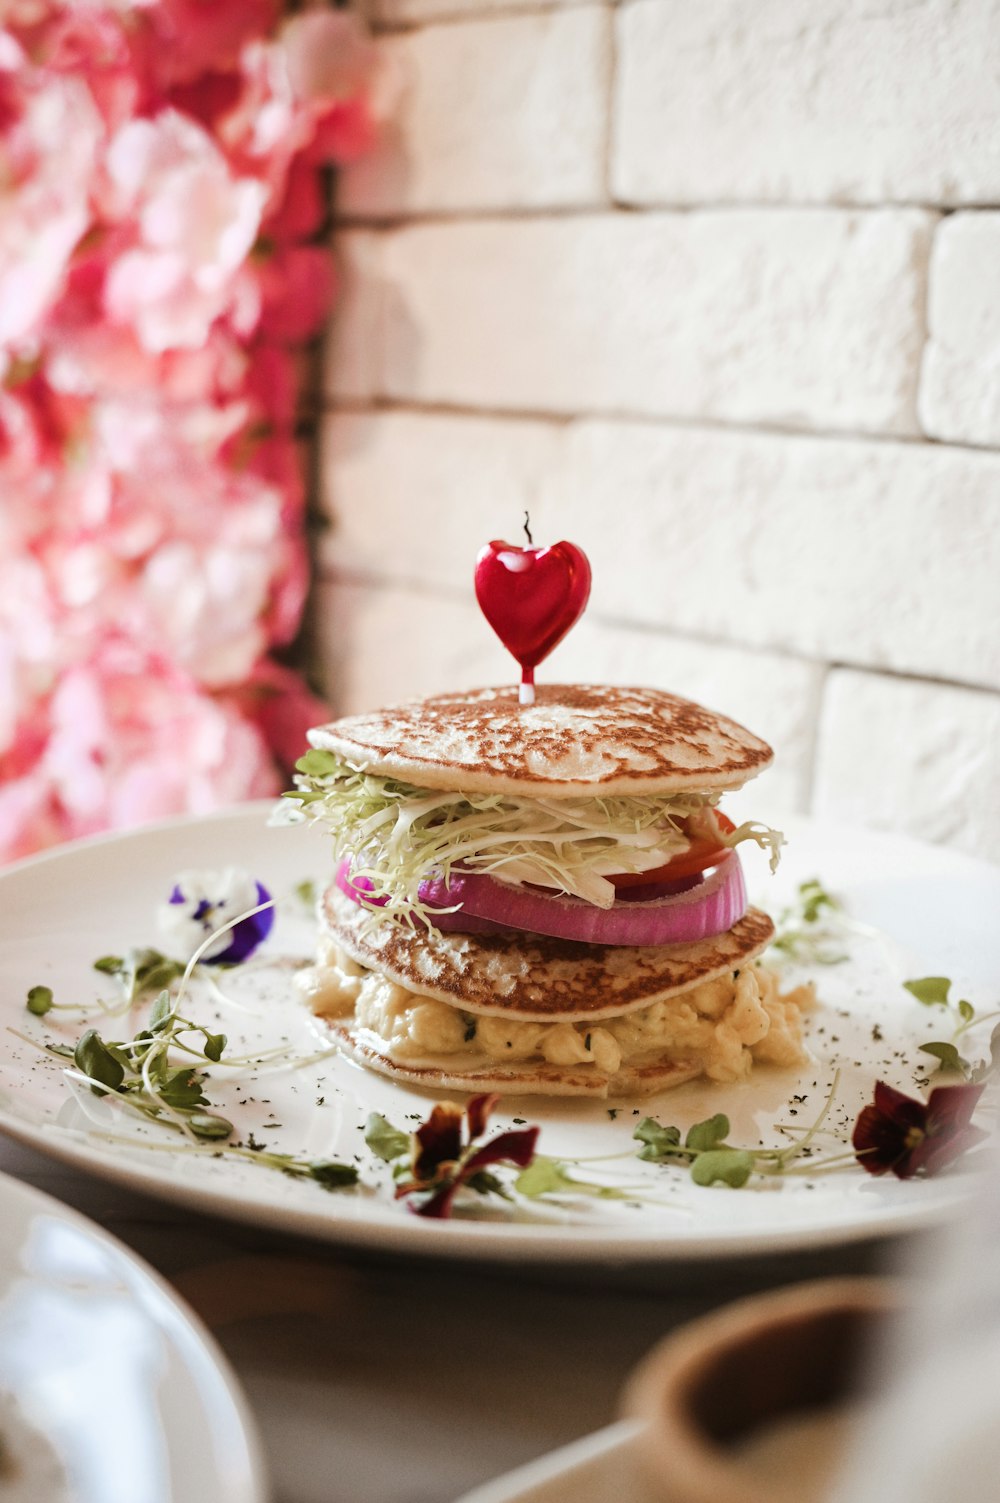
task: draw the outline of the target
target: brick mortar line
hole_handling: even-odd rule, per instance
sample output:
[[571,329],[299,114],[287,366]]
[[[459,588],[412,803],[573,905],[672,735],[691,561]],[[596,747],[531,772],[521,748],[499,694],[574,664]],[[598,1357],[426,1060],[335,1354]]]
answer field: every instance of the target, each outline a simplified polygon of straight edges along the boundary
[[887,667],[874,667],[860,663],[836,660],[827,663],[830,675],[839,672],[848,672],[938,688],[955,689],[993,699],[1000,698],[1000,685],[965,679],[955,679]]
[[[711,633],[677,629],[594,611],[587,618],[600,626],[627,630],[656,638],[670,638],[699,645],[743,652],[753,656],[806,664],[822,669],[821,690],[816,701],[814,722],[818,739],[818,723],[829,682],[835,672],[842,671],[936,687],[958,689],[992,698],[1000,697],[1000,687],[978,681],[950,679],[913,671],[874,666],[865,662],[822,658],[782,645],[751,644]],[[470,593],[457,587],[427,583],[415,577],[387,575],[355,567],[344,567],[326,559],[320,569],[319,582],[329,585],[403,591],[424,598],[472,604]]]
[[994,446],[947,440],[924,434],[875,433],[844,429],[793,428],[774,424],[742,422],[734,420],[641,414],[627,411],[586,409],[571,413],[547,412],[543,410],[465,406],[447,403],[424,403],[386,398],[348,398],[329,395],[325,399],[323,411],[327,417],[342,413],[377,416],[404,414],[527,423],[564,428],[576,423],[606,423],[691,431],[835,442],[863,443],[882,446],[895,445],[1000,458],[1000,443]]
[[446,26],[480,24],[495,20],[520,19],[586,9],[614,10],[617,0],[582,0],[577,4],[560,4],[555,0],[549,4],[540,3],[512,4],[498,6],[486,13],[456,11],[409,20],[381,21],[371,14],[367,19],[375,37],[406,35]]
[[462,209],[418,210],[372,216],[345,213],[335,222],[334,231],[363,230],[373,233],[389,234],[423,226],[474,224],[492,221],[535,223],[576,218],[619,217],[638,218],[668,214],[683,218],[698,214],[781,213],[809,214],[832,213],[848,215],[919,211],[942,218],[965,212],[978,213],[1000,212],[1000,203],[989,202],[957,205],[911,200],[868,202],[729,200],[693,203],[633,204],[613,197],[608,201],[602,200],[565,205],[470,207]]

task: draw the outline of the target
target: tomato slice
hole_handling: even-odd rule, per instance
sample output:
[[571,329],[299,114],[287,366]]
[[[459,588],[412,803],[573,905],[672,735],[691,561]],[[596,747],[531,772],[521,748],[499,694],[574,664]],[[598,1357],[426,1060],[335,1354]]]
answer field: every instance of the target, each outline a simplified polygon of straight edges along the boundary
[[[696,875],[718,863],[730,849],[711,837],[697,837],[692,839],[688,849],[657,868],[637,873],[625,873],[612,875],[608,878],[617,890],[665,882]],[[724,833],[731,833],[736,825],[724,814],[714,811],[719,829]]]

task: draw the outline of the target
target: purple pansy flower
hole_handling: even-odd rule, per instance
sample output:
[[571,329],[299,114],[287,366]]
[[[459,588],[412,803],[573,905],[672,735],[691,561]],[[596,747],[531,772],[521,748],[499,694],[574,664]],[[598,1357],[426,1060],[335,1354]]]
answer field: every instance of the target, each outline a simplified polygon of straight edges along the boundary
[[[270,893],[262,884],[240,867],[228,867],[221,870],[187,871],[177,875],[168,901],[159,907],[159,928],[169,935],[172,948],[186,957],[192,956],[210,935],[217,936],[199,958],[205,964],[237,963],[248,959],[272,930],[274,919],[274,909]],[[262,904],[270,905],[255,913],[248,913]],[[240,920],[229,928],[235,918]]]
[[971,1118],[984,1089],[982,1084],[957,1084],[933,1089],[926,1103],[912,1098],[881,1081],[875,1084],[873,1102],[864,1107],[855,1124],[852,1141],[860,1166],[875,1176],[890,1172],[902,1179],[935,1173],[953,1162],[969,1148],[984,1140],[987,1133],[972,1124]]
[[464,1187],[486,1194],[501,1188],[489,1173],[490,1166],[504,1164],[525,1168],[532,1162],[540,1129],[536,1126],[502,1132],[477,1147],[476,1142],[486,1130],[488,1119],[500,1097],[485,1093],[470,1098],[464,1110],[456,1104],[439,1103],[413,1135],[410,1176],[396,1187],[396,1198],[417,1194],[423,1197],[409,1206],[419,1215],[439,1219],[449,1218],[456,1193]]

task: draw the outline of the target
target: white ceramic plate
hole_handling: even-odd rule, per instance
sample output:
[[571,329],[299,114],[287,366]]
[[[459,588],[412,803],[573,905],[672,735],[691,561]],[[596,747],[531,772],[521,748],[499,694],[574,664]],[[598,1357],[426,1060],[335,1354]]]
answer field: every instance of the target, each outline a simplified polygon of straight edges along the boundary
[[162,1281],[117,1241],[43,1193],[0,1175],[0,1497],[7,1503],[262,1503],[265,1495],[257,1444],[244,1404],[215,1345]]
[[[639,1104],[507,1098],[498,1126],[516,1117],[541,1124],[540,1152],[562,1160],[621,1153],[622,1158],[577,1171],[633,1193],[638,1199],[476,1204],[474,1213],[438,1223],[410,1215],[364,1147],[363,1124],[373,1110],[405,1128],[426,1115],[434,1097],[375,1076],[336,1056],[278,1068],[212,1072],[211,1100],[247,1134],[279,1151],[359,1161],[364,1188],[335,1193],[244,1161],[174,1152],[165,1128],[148,1129],[87,1092],[72,1094],[56,1061],[20,1038],[76,1040],[86,1023],[70,1014],[29,1017],[23,1001],[32,984],[49,984],[58,1002],[93,1003],[112,992],[91,966],[97,956],[159,941],[154,915],[180,869],[239,864],[283,897],[268,951],[276,964],[242,978],[234,971],[223,982],[239,999],[221,1006],[205,994],[190,1001],[201,1020],[228,1033],[231,1055],[279,1046],[300,1062],[322,1047],[318,1026],[297,1001],[282,956],[310,956],[314,921],[292,889],[304,879],[326,880],[330,862],[324,837],[309,827],[269,828],[260,805],[71,846],[0,873],[0,906],[8,938],[0,946],[0,1128],[38,1148],[99,1174],[199,1209],[318,1237],[384,1249],[492,1259],[643,1262],[731,1257],[830,1246],[922,1226],[943,1216],[968,1189],[971,1172],[961,1167],[928,1181],[877,1180],[859,1170],[734,1190],[696,1188],[682,1170],[642,1164],[634,1156],[633,1125],[647,1113],[683,1128],[720,1110],[730,1115],[734,1144],[787,1143],[775,1125],[810,1122],[840,1069],[832,1126],[848,1130],[878,1075],[909,1091],[927,1071],[917,1043],[946,1036],[951,1025],[903,991],[902,979],[947,974],[979,1010],[995,1005],[1000,967],[1000,870],[948,851],[801,820],[782,819],[790,842],[777,879],[751,860],[750,892],[778,905],[800,879],[818,875],[877,936],[853,935],[847,963],[815,970],[823,1003],[809,1026],[814,1063],[801,1073],[759,1069],[749,1084],[723,1088],[696,1082]],[[119,1020],[102,1025],[106,1038],[128,1037],[136,1025]]]

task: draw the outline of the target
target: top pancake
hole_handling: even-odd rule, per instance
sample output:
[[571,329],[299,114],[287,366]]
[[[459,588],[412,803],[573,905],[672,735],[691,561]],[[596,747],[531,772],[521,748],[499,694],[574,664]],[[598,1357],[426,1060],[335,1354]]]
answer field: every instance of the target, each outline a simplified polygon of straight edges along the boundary
[[334,752],[355,767],[430,789],[556,797],[596,794],[640,796],[695,790],[737,788],[772,762],[772,748],[739,724],[696,703],[659,690],[610,686],[540,684],[534,706],[520,706],[516,687],[489,688],[434,697],[340,719],[309,731],[311,745]]

